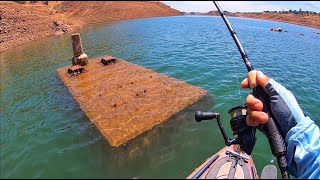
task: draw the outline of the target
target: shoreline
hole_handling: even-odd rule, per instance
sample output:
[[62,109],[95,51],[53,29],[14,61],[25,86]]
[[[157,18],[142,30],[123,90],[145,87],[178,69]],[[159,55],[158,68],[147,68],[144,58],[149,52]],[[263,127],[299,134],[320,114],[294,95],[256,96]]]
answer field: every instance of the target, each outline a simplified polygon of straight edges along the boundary
[[[227,12],[224,14],[228,17],[238,17],[254,19],[265,20],[287,23],[292,24],[309,27],[315,28],[320,30],[320,15],[310,14],[302,14],[286,13],[282,13],[262,12],[254,12],[256,13],[250,12],[245,12],[241,13],[237,12],[233,13],[234,12]],[[184,15],[193,15],[198,16],[196,15],[205,16],[220,16],[219,12],[217,11],[211,11],[209,12],[204,12],[206,13],[198,12],[183,12]]]
[[290,24],[295,25],[303,26],[311,28],[319,29],[319,33],[320,32],[320,28],[316,26],[310,25],[301,24],[296,22],[285,21],[281,21],[269,19],[255,18],[251,17],[239,16],[233,16],[231,17],[244,18],[251,19],[260,20],[264,20],[276,22],[282,23],[286,23]]
[[[233,18],[231,17],[238,18],[244,18],[248,19],[263,20],[272,21],[276,22],[285,23],[296,25],[308,27],[312,28],[319,29],[319,33],[320,31],[320,27],[313,25],[309,25],[303,24],[296,22],[286,21],[272,20],[274,19],[260,18],[249,17],[243,16],[236,16],[234,15],[230,16],[230,15],[226,17],[228,18]],[[217,16],[221,17],[218,15],[190,15],[186,14],[183,16],[200,16],[204,17],[211,16]]]
[[[97,2],[89,1],[62,1],[50,2],[48,6],[39,2],[34,4],[20,4],[13,2],[6,2],[0,1],[0,54],[10,49],[13,49],[18,46],[48,37],[56,36],[67,33],[74,33],[88,26],[101,23],[110,24],[125,20],[158,17],[181,16],[185,15],[198,16],[220,16],[216,13],[210,14],[206,13],[194,14],[187,14],[174,9],[161,2],[121,1],[115,2],[95,1]],[[228,13],[227,16],[232,17],[246,18],[286,23],[318,29],[315,33],[320,34],[320,16],[285,14],[259,13]]]
[[[254,19],[265,20],[279,22],[292,24],[297,25],[314,28],[318,29],[320,32],[320,16],[308,16],[313,18],[313,21],[301,21],[303,22],[297,21],[293,21],[292,19],[286,20],[285,19],[282,15],[274,17],[270,17],[261,15],[252,15],[248,14],[250,15],[237,15],[233,17],[240,17]],[[282,20],[283,19],[285,20]]]
[[143,18],[156,17],[174,16],[183,15],[180,11],[173,9],[161,2],[153,1],[154,2],[134,1],[120,1],[116,2],[104,1],[49,1],[49,5],[39,2],[32,4],[21,4],[11,1],[0,1],[0,54],[10,49],[14,49],[15,47],[48,37],[56,36],[67,33],[74,33],[88,26],[98,23],[115,23],[119,21],[126,20]]

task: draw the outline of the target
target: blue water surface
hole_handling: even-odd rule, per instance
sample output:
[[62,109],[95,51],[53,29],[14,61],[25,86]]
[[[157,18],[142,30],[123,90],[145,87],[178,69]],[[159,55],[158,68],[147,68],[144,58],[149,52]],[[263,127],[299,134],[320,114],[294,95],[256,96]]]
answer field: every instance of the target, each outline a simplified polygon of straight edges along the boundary
[[[0,128],[1,132],[0,143],[0,178],[185,178],[207,158],[223,147],[224,143],[216,122],[212,121],[198,123],[193,119],[196,110],[220,112],[223,124],[228,134],[232,135],[227,111],[233,107],[244,103],[249,90],[240,89],[240,83],[247,73],[239,52],[221,17],[195,16],[178,16],[150,18],[122,21],[112,24],[102,24],[92,25],[80,31],[85,53],[91,58],[108,54],[151,69],[208,90],[208,95],[197,103],[172,116],[168,121],[145,133],[123,146],[117,148],[111,147],[103,136],[89,120],[57,75],[56,69],[70,64],[73,55],[70,34],[48,38],[15,48],[0,54],[1,80],[1,96],[0,107],[1,113]],[[229,18],[254,68],[261,70],[292,91],[305,114],[320,125],[320,102],[319,69],[320,35],[315,33],[319,29],[279,22],[231,17]],[[256,145],[252,155],[259,173],[272,160],[276,161],[271,152],[265,137],[258,131]],[[285,32],[271,32],[270,27],[281,27]]]

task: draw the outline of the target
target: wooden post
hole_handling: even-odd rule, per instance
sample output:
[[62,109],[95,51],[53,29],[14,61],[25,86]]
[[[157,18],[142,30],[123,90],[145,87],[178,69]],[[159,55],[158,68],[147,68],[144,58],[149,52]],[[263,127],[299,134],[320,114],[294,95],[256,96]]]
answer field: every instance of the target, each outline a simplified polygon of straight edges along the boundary
[[79,32],[71,35],[72,40],[73,52],[74,55],[72,59],[72,64],[75,65],[79,65],[83,66],[87,64],[88,62],[88,57],[83,51],[83,49],[80,36]]
[[78,33],[74,34],[71,35],[72,41],[73,50],[74,56],[81,56],[79,55],[83,54],[83,49],[81,41],[80,34]]

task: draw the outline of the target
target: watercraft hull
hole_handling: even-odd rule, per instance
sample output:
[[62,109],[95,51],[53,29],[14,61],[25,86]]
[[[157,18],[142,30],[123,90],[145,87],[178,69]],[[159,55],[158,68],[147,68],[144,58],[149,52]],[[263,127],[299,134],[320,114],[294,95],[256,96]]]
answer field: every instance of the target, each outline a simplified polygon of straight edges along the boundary
[[226,146],[218,152],[209,158],[191,173],[186,179],[259,179],[254,163],[251,157],[242,151],[238,152],[238,145],[231,145],[230,147]]

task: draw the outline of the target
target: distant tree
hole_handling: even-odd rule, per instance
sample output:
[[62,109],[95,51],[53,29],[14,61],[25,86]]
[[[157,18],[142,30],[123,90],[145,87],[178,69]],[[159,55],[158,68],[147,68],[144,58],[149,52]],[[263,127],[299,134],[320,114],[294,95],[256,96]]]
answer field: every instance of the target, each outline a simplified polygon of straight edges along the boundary
[[292,11],[293,10],[289,9],[289,13],[292,13]]

